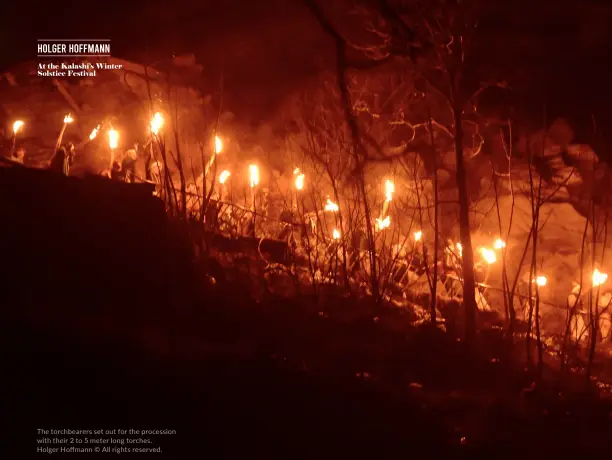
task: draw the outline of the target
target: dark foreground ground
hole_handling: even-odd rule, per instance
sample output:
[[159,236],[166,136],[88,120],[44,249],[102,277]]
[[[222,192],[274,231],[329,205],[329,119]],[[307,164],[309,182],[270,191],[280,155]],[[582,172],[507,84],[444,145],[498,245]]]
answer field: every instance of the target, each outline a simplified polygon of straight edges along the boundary
[[[242,458],[453,458],[449,455],[540,458],[610,458],[612,433],[612,405],[580,391],[584,377],[558,376],[546,371],[544,384],[533,386],[533,378],[503,345],[494,329],[481,328],[476,349],[469,350],[449,332],[409,325],[415,318],[408,312],[354,302],[335,293],[284,300],[263,293],[256,302],[248,292],[259,277],[200,262],[194,267],[190,244],[166,217],[163,206],[146,189],[103,182],[61,178],[38,171],[0,169],[0,420],[4,422],[0,440],[0,459],[20,460],[49,454],[37,453],[37,429],[108,430],[176,430],[177,435],[152,439],[164,452],[137,455],[142,458],[194,459]],[[93,458],[96,454],[53,454],[61,458]],[[218,283],[207,288],[203,271],[213,274]]]
[[[612,406],[584,395],[559,395],[556,389],[529,390],[530,377],[505,361],[488,358],[500,354],[491,341],[487,351],[478,357],[468,356],[460,343],[436,331],[389,327],[380,322],[402,320],[397,315],[374,322],[333,309],[326,313],[295,311],[296,305],[257,305],[232,311],[232,305],[218,305],[206,313],[190,317],[181,337],[167,338],[168,325],[121,324],[121,317],[80,320],[82,329],[76,334],[17,321],[3,322],[2,412],[9,429],[2,446],[11,454],[2,458],[29,458],[36,453],[37,429],[175,429],[176,436],[154,437],[154,446],[162,446],[163,453],[139,454],[141,458],[313,458],[446,458],[450,454],[487,454],[502,458],[511,453],[532,458],[567,458],[568,453],[609,456],[612,431]],[[116,334],[101,330],[101,323],[115,323]],[[92,455],[69,453],[53,457],[78,458]]]

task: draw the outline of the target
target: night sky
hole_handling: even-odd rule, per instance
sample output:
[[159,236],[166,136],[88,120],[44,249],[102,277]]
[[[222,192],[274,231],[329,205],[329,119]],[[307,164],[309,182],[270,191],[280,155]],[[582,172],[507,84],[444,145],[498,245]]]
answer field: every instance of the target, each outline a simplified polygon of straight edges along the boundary
[[[258,0],[190,1],[132,0],[128,2],[115,0],[91,4],[69,0],[61,2],[17,2],[2,14],[0,69],[5,70],[16,62],[35,59],[37,38],[110,38],[112,51],[117,57],[150,63],[175,55],[193,52],[204,67],[204,77],[209,85],[217,84],[221,68],[225,79],[225,89],[234,100],[243,102],[242,111],[252,111],[262,118],[268,116],[286,95],[333,63],[333,46],[300,0]],[[589,125],[592,111],[597,112],[603,130],[607,125],[612,130],[607,109],[611,99],[612,69],[607,62],[612,53],[612,36],[609,25],[612,21],[612,8],[606,2],[598,1],[501,0],[492,15],[481,24],[491,32],[493,50],[490,64],[508,67],[530,79],[530,94],[523,94],[523,100],[547,101],[550,116],[563,115],[578,119],[577,124]]]

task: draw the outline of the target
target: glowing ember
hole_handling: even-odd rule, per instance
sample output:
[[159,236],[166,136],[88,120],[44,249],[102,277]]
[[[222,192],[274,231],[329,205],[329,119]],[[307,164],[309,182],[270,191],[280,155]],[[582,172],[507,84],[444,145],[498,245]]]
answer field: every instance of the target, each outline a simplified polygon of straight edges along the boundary
[[151,120],[150,125],[150,129],[153,134],[156,135],[158,134],[160,129],[162,128],[164,124],[164,120],[162,115],[158,112],[156,112]]
[[462,244],[459,242],[457,242],[455,246],[456,246],[457,254],[458,252],[459,257],[462,257]]
[[480,248],[479,251],[484,259],[487,263],[487,264],[491,264],[495,263],[497,259],[495,253],[492,249],[484,248]]
[[226,170],[225,170],[221,172],[219,176],[219,180],[220,184],[224,184],[226,182],[230,175],[230,172]]
[[90,141],[91,140],[95,139],[99,131],[100,127],[100,125],[97,126],[97,127],[93,129],[89,136]]
[[118,144],[118,132],[113,129],[108,130],[109,142],[109,146],[111,150],[113,150],[117,148]]
[[64,124],[72,123],[74,120],[71,115],[72,114],[67,114],[64,118],[63,123],[64,121]]
[[215,153],[218,154],[222,152],[223,148],[223,143],[221,139],[217,136],[215,136]]
[[328,198],[324,208],[326,210],[324,211],[334,212],[338,212],[339,210],[339,206]]
[[392,196],[395,190],[395,186],[393,182],[390,180],[386,180],[385,185],[385,191],[386,201],[388,202],[392,201]]
[[295,186],[297,190],[302,190],[304,186],[304,182],[305,178],[304,174],[298,174],[295,179]]
[[389,227],[390,225],[390,216],[388,216],[383,219],[378,218],[376,219],[376,223],[378,230],[382,230]]
[[339,231],[340,230],[334,229],[333,228],[332,237],[335,241],[336,240],[340,239],[341,235]]
[[506,247],[506,243],[502,240],[501,239],[497,239],[494,243],[494,249],[498,250]]
[[541,287],[546,286],[547,282],[547,278],[544,276],[537,276],[534,281],[537,285]]
[[413,236],[415,241],[420,241],[422,238],[422,231],[416,231],[418,232],[414,232]]
[[595,269],[593,273],[593,286],[599,286],[603,284],[607,281],[608,275],[609,274],[602,273],[597,269]]
[[257,166],[252,164],[249,167],[250,187],[252,188],[258,185],[259,183],[259,170]]

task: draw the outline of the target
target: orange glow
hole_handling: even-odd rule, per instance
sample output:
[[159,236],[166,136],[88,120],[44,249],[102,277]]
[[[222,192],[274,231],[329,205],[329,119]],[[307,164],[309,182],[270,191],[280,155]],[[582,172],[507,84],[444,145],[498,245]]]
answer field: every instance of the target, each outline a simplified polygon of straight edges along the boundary
[[230,172],[226,170],[225,170],[221,172],[219,176],[219,180],[220,184],[224,184],[226,182],[230,175]]
[[378,218],[376,219],[376,223],[378,230],[382,230],[389,227],[390,225],[390,216],[388,216],[383,219]]
[[156,112],[150,122],[150,128],[151,132],[155,135],[157,135],[164,124],[164,120],[163,117],[160,112]]
[[117,148],[118,144],[118,133],[115,129],[111,129],[108,131],[109,141],[109,146],[111,150],[113,150]]
[[20,120],[18,120],[13,123],[13,128],[14,134],[17,134],[20,129],[24,126],[24,122]]
[[90,141],[91,140],[95,139],[99,131],[100,127],[100,125],[97,126],[97,127],[93,129],[89,136]]
[[395,190],[395,186],[393,182],[390,180],[386,180],[385,185],[385,191],[386,201],[388,202],[392,201],[392,197]]
[[64,124],[68,124],[73,122],[74,120],[71,115],[72,114],[67,114],[66,116],[65,114],[64,121],[63,119]]
[[338,212],[339,210],[339,206],[328,198],[324,208],[326,210],[324,211],[334,212]]
[[599,286],[603,284],[607,281],[608,275],[599,271],[598,269],[595,269],[593,273],[592,280],[593,278],[593,286],[595,287]]
[[334,229],[333,228],[332,237],[335,241],[336,240],[340,239],[341,235],[339,231],[340,230]]
[[415,241],[417,241],[417,242],[421,240],[423,235],[421,230],[416,232],[414,232],[413,236]]
[[492,264],[496,262],[497,260],[495,253],[492,249],[486,248],[485,249],[484,247],[479,249],[479,251],[484,259],[487,263],[488,264]]
[[501,239],[497,239],[494,243],[494,249],[498,250],[506,247],[506,243]]
[[249,169],[250,187],[252,188],[258,185],[259,183],[259,169],[256,165],[252,164],[250,166],[249,164]]
[[218,154],[222,152],[223,148],[223,143],[221,139],[217,136],[215,136],[215,153]]

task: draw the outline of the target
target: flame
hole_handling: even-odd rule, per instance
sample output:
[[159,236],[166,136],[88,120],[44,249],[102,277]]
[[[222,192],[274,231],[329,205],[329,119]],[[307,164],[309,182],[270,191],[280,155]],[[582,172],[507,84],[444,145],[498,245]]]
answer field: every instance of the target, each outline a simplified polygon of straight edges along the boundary
[[217,136],[215,136],[215,153],[218,154],[222,152],[223,148],[223,143],[221,139]]
[[226,170],[225,170],[221,172],[219,176],[219,180],[220,184],[224,184],[229,177],[230,176],[230,172]]
[[506,247],[506,243],[501,239],[497,239],[494,243],[494,249],[498,250]]
[[14,134],[18,134],[16,133],[23,127],[24,123],[22,120],[18,120],[13,123],[13,128]]
[[164,119],[160,112],[156,112],[150,122],[150,129],[153,134],[156,135],[158,134],[160,129],[163,127],[164,123]]
[[250,186],[252,188],[258,185],[259,183],[259,170],[258,166],[257,166],[253,164],[249,165]]
[[392,196],[395,190],[395,186],[393,182],[390,180],[386,180],[385,185],[385,191],[386,201],[388,202],[392,201]]
[[302,190],[304,186],[304,182],[305,178],[304,174],[298,174],[295,179],[295,185],[297,190]]
[[335,241],[336,240],[340,239],[341,235],[339,231],[340,230],[338,230],[334,228],[332,233],[332,237]]
[[460,258],[461,256],[462,258],[462,244],[459,242],[457,242],[455,246],[456,246],[457,252]]
[[603,284],[607,281],[608,275],[608,274],[600,272],[597,268],[593,272],[593,277],[592,275],[593,282],[593,286],[599,286]]
[[67,114],[66,116],[65,114],[64,121],[63,119],[64,124],[72,123],[74,120],[71,115],[72,114]]
[[495,253],[492,249],[486,248],[485,249],[484,247],[479,249],[479,251],[484,259],[487,263],[488,264],[492,264],[496,262],[497,260]]
[[419,242],[422,238],[422,231],[416,231],[418,232],[414,232],[413,236],[415,241]]
[[100,125],[97,126],[97,127],[93,129],[89,136],[90,141],[91,140],[95,139],[99,131],[100,127]]
[[380,230],[382,230],[389,227],[390,225],[390,216],[387,216],[383,219],[377,218],[376,220],[377,228]]
[[118,144],[118,133],[115,129],[111,129],[108,131],[109,141],[109,146],[111,150],[113,150],[117,148]]
[[324,208],[325,211],[334,212],[338,212],[339,210],[339,206],[328,198]]
[[541,287],[546,286],[547,282],[547,278],[544,276],[537,276],[533,281],[539,286]]

